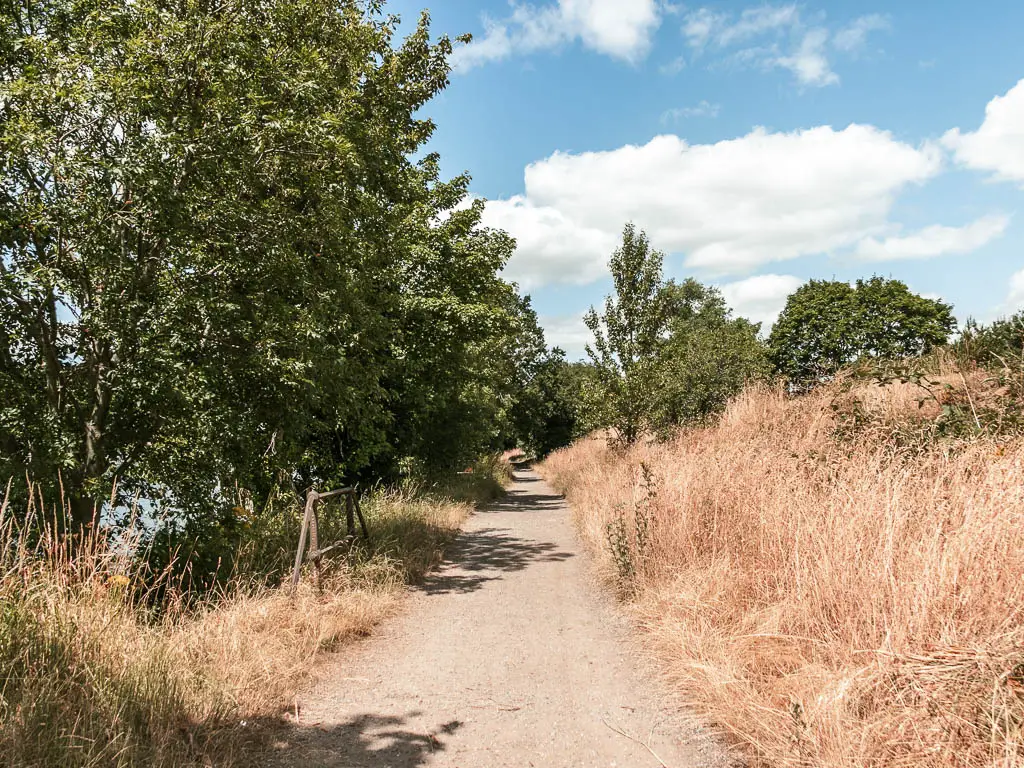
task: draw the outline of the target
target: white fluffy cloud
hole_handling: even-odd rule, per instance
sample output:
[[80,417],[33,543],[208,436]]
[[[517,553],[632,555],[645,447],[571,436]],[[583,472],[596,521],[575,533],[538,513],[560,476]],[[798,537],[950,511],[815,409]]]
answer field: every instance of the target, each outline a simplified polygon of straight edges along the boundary
[[789,133],[774,133],[758,128],[742,138],[695,146],[674,135],[659,136],[642,146],[629,145],[611,151],[576,154],[557,153],[526,168],[524,196],[487,203],[486,224],[506,228],[520,242],[507,273],[528,286],[552,282],[587,283],[601,276],[624,223],[631,220],[648,233],[657,248],[686,255],[686,265],[712,275],[744,274],[770,263],[852,247],[865,238],[892,230],[888,217],[895,196],[907,185],[925,182],[941,170],[942,153],[932,145],[913,147],[870,125],[852,125],[838,132],[827,126]]
[[1024,270],[1020,270],[1012,275],[1010,279],[1010,286],[1007,298],[1002,308],[1006,314],[1014,313],[1020,310],[1024,309]]
[[568,316],[542,316],[538,318],[540,325],[545,329],[545,339],[548,345],[562,348],[570,360],[581,359],[585,357],[585,346],[592,341],[592,334],[583,321],[583,315],[572,315]]
[[605,265],[617,242],[616,234],[608,228],[593,227],[573,221],[566,214],[554,207],[536,205],[522,195],[508,199],[487,202],[482,221],[484,226],[502,229],[513,235],[517,241],[516,252],[505,269],[505,277],[517,282],[525,291],[550,282],[585,284],[598,280],[605,272]]
[[684,37],[697,56],[711,49],[720,53],[732,51],[727,58],[731,63],[767,69],[783,68],[791,71],[801,85],[820,87],[839,83],[839,77],[832,69],[828,54],[836,51],[847,54],[854,53],[864,47],[870,32],[888,28],[887,18],[877,14],[862,16],[834,33],[819,23],[807,25],[796,3],[778,6],[762,5],[746,9],[737,16],[700,7],[686,15],[682,29]]
[[818,28],[809,31],[804,35],[797,49],[792,54],[770,58],[765,63],[790,70],[802,85],[824,86],[839,83],[839,78],[832,70],[826,55],[826,46],[829,34],[826,29]]
[[870,261],[884,261],[900,259],[925,259],[947,254],[960,254],[972,252],[1002,235],[1011,221],[1007,215],[990,215],[978,219],[962,227],[953,227],[937,225],[930,226],[910,235],[888,237],[883,240],[868,237],[860,243],[855,252],[858,257]]
[[805,281],[801,278],[789,275],[766,274],[719,286],[728,305],[734,310],[734,314],[762,324],[762,332],[767,334],[785,305],[788,296],[794,292]]
[[657,0],[558,0],[556,4],[542,5],[514,5],[510,17],[500,21],[485,19],[485,33],[469,44],[456,49],[451,57],[455,71],[465,71],[487,62],[509,58],[516,53],[529,53],[557,47],[579,39],[587,48],[632,63],[642,59],[650,48],[652,36],[660,24],[661,14]]
[[944,145],[952,150],[958,162],[969,168],[991,172],[999,179],[1018,182],[1024,187],[1024,110],[1024,80],[1021,80],[1003,96],[996,96],[986,105],[984,122],[977,131],[964,133],[957,129],[950,130],[943,138]]

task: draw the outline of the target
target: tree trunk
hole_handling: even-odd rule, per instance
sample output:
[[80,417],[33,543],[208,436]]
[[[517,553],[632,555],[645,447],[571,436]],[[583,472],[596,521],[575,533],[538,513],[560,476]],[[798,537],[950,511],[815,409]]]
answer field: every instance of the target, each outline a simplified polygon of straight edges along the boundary
[[70,497],[69,508],[70,518],[65,522],[68,528],[76,532],[85,528],[93,523],[98,516],[99,505],[96,499],[80,494],[75,494]]

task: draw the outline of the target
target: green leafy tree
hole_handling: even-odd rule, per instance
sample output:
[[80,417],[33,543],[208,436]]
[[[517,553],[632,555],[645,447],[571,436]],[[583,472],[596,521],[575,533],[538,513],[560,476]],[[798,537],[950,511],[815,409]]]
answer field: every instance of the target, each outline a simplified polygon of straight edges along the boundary
[[900,281],[874,277],[867,280],[858,280],[855,285],[837,281],[809,281],[790,296],[768,340],[770,355],[777,370],[795,383],[808,385],[829,377],[841,368],[865,356],[890,359],[920,355],[946,342],[956,326],[950,306],[938,300],[924,298],[913,293]]
[[594,345],[587,345],[586,351],[600,377],[611,416],[610,424],[624,443],[633,443],[648,426],[657,379],[656,364],[657,349],[667,326],[667,299],[662,275],[663,254],[651,249],[648,238],[631,223],[624,227],[622,244],[612,255],[610,263],[614,294],[607,297],[602,315],[592,307],[583,320],[594,337]]
[[722,411],[730,399],[736,396],[747,382],[768,377],[770,368],[765,347],[759,338],[760,324],[733,317],[719,291],[688,279],[681,285],[671,285],[668,291],[672,308],[667,337],[659,350],[659,382],[655,423],[658,430],[665,433],[678,426],[703,422]]
[[542,457],[557,449],[568,445],[575,439],[585,433],[585,388],[576,372],[580,364],[567,363],[564,351],[555,347],[538,360],[516,403],[513,413],[514,433],[517,445],[538,457]]
[[987,325],[981,325],[972,319],[968,320],[954,346],[954,350],[961,360],[979,365],[1005,369],[1024,370],[1024,312],[1019,312],[1011,316],[998,319]]
[[568,364],[564,374],[568,382],[568,391],[574,399],[576,418],[576,437],[584,436],[607,426],[611,421],[608,401],[604,394],[601,371],[590,361],[576,361]]
[[496,443],[523,365],[505,342],[528,335],[517,290],[498,275],[514,244],[506,234],[480,228],[480,205],[444,218],[466,195],[468,176],[441,182],[437,155],[420,153],[435,127],[419,110],[448,83],[450,40],[432,42],[426,14],[404,42],[394,40],[398,18],[382,16],[382,4],[348,0],[274,0],[168,4],[155,0],[14,0],[0,9],[0,388],[0,476],[26,476],[67,494],[78,525],[117,487],[119,498],[137,493],[200,521],[230,526],[228,490],[240,486],[262,496],[278,485],[289,488],[381,474],[408,456],[446,466]]
[[529,303],[519,297],[514,287],[500,279],[498,273],[514,249],[514,241],[503,232],[483,229],[479,226],[481,202],[438,221],[440,211],[453,207],[465,196],[465,188],[447,190],[450,194],[408,225],[406,237],[411,237],[414,257],[406,260],[399,280],[401,325],[390,343],[393,361],[385,381],[392,421],[388,450],[382,453],[371,469],[373,475],[391,477],[412,467],[428,475],[463,467],[483,451],[500,449],[505,414],[521,377],[522,358],[541,354],[544,345],[524,340],[539,332]]

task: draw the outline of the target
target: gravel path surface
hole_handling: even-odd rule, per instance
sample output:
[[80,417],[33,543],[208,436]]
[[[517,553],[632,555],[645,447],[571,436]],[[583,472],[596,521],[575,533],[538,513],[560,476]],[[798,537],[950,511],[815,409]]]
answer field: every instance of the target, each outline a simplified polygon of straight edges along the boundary
[[566,503],[536,473],[520,469],[506,498],[473,516],[450,551],[447,563],[415,590],[403,615],[385,624],[375,636],[349,650],[317,687],[300,700],[300,724],[279,753],[283,765],[332,767],[557,768],[579,767],[656,768],[724,767],[729,764],[717,741],[678,712],[658,706],[657,683],[644,674],[619,612],[600,595],[577,543]]

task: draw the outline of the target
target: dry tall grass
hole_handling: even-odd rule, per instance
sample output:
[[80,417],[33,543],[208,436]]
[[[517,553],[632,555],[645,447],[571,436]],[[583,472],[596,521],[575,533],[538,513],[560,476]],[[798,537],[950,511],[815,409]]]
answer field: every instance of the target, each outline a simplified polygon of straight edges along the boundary
[[1020,439],[919,440],[907,435],[932,435],[945,398],[959,397],[978,407],[1000,394],[980,376],[947,372],[945,392],[920,404],[920,389],[910,384],[842,390],[839,386],[792,400],[779,391],[752,390],[733,403],[717,426],[680,435],[673,443],[638,445],[622,455],[595,437],[550,456],[541,469],[572,501],[581,534],[601,559],[608,577],[630,601],[645,638],[673,681],[734,738],[754,764],[785,766],[1024,766],[1024,442]]
[[126,547],[112,548],[98,539],[68,547],[46,538],[31,547],[19,536],[11,509],[0,508],[0,766],[226,766],[262,764],[258,753],[267,745],[259,725],[276,721],[291,706],[293,693],[311,676],[316,655],[352,637],[364,635],[396,607],[403,586],[433,565],[472,507],[470,503],[379,493],[366,507],[374,538],[373,552],[338,560],[326,579],[323,595],[304,585],[296,594],[281,590],[236,588],[204,609],[175,610],[169,605],[158,619],[147,612]]

